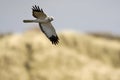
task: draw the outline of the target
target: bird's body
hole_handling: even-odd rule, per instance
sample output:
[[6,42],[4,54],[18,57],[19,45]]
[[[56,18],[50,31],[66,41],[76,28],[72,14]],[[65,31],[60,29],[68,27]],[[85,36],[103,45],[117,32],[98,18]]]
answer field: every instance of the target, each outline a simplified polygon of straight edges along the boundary
[[51,23],[52,20],[53,22],[53,17],[50,17],[45,14],[42,9],[39,8],[39,6],[35,6],[37,5],[33,6],[32,11],[34,12],[32,12],[34,17],[37,19],[33,20],[24,20],[22,21],[26,23],[30,23],[34,22],[35,23],[39,23],[39,25],[41,30],[52,43],[52,44],[56,44],[54,45],[58,44],[59,40],[59,39],[53,26]]

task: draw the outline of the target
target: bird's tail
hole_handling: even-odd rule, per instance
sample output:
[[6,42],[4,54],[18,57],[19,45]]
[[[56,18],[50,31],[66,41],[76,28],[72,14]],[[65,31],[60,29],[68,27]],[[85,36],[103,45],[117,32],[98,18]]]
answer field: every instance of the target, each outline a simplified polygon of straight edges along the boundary
[[35,22],[34,20],[23,20],[24,23],[28,23]]

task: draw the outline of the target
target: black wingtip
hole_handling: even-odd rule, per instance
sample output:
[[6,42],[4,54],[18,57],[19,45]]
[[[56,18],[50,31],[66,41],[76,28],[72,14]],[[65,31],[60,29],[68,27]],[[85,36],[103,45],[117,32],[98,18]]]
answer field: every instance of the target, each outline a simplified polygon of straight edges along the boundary
[[53,35],[49,38],[52,43],[52,44],[57,45],[59,43],[59,39],[58,36],[55,36]]
[[32,10],[38,12],[43,12],[43,11],[42,7],[40,10],[39,6],[35,6],[37,5],[33,6],[32,5]]

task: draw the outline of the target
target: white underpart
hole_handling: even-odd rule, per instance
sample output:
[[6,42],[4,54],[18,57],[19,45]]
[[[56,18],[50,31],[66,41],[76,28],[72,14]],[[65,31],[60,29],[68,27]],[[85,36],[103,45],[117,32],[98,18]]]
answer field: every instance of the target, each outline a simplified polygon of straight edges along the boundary
[[56,33],[54,28],[50,22],[46,23],[41,24],[42,28],[44,31],[47,37],[51,37],[52,35],[56,36]]

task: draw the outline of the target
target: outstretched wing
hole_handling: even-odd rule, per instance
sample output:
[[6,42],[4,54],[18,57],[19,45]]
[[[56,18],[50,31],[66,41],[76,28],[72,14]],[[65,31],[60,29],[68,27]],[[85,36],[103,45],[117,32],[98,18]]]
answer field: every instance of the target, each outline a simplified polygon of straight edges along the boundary
[[59,39],[54,28],[51,23],[41,23],[43,24],[39,23],[40,27],[42,31],[52,43],[52,44],[56,44],[55,45],[59,43]]
[[32,7],[32,15],[36,18],[41,19],[45,19],[47,16],[42,9],[39,8],[39,6],[36,6],[36,5]]

